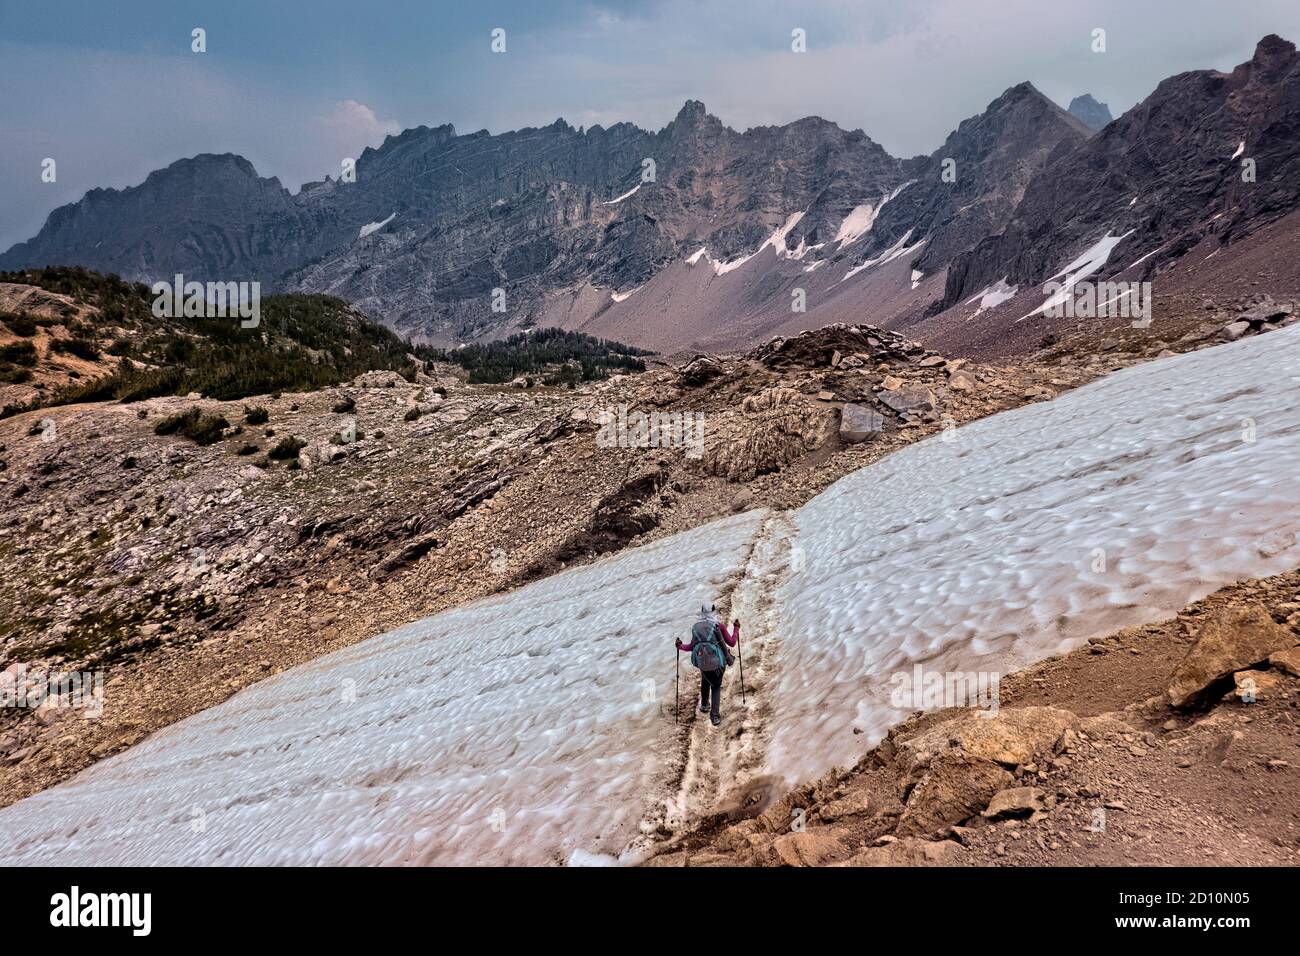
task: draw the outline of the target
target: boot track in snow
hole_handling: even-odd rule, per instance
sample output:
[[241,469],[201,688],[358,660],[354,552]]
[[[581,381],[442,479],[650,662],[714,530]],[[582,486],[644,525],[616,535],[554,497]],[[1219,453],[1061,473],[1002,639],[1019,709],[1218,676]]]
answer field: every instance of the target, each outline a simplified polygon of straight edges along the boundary
[[[676,771],[671,778],[671,790],[642,825],[643,832],[671,840],[685,828],[735,802],[737,793],[746,792],[748,783],[760,775],[771,735],[772,702],[766,690],[779,664],[781,636],[774,595],[788,576],[794,555],[794,525],[787,512],[769,512],[751,542],[744,564],[729,577],[721,604],[729,605],[728,618],[741,620],[740,650],[745,656],[746,702],[742,704],[739,663],[729,668],[724,688],[723,720],[717,728],[699,711],[698,671],[686,666],[690,705],[680,727]],[[642,850],[659,841],[653,838],[641,844]]]

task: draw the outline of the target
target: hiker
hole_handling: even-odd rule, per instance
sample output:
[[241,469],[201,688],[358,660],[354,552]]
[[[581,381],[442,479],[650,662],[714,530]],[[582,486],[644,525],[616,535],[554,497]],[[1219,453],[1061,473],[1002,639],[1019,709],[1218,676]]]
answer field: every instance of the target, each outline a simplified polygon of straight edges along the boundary
[[733,662],[733,657],[719,639],[719,634],[728,646],[736,646],[740,635],[740,623],[738,619],[733,621],[733,632],[729,633],[725,625],[720,620],[714,605],[710,603],[702,606],[699,617],[692,627],[690,643],[683,644],[679,639],[676,643],[678,651],[691,652],[691,664],[698,668],[701,674],[701,690],[700,713],[709,712],[711,723],[717,727],[721,721],[720,707],[721,689],[725,668]]

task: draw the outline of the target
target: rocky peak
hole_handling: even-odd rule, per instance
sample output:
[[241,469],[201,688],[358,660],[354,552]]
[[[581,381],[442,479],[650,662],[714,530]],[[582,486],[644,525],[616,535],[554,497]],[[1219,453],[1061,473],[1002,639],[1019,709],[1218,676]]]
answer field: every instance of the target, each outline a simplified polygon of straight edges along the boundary
[[1290,66],[1290,61],[1294,60],[1296,53],[1296,48],[1295,44],[1274,34],[1266,35],[1258,44],[1251,61],[1252,66],[1267,68],[1280,63]]
[[1099,102],[1091,94],[1085,93],[1073,98],[1069,105],[1068,112],[1094,131],[1099,130],[1111,122],[1113,117],[1106,103]]

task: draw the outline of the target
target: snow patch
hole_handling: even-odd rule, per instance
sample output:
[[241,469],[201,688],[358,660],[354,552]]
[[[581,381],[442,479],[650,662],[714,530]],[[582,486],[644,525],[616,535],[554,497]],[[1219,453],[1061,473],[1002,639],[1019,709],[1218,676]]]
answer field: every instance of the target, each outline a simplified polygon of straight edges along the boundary
[[[21,804],[0,811],[6,863],[44,860],[75,831],[86,840],[79,864],[447,865],[589,863],[620,854],[637,840],[662,784],[665,755],[675,752],[679,738],[673,723],[673,639],[686,637],[700,603],[723,596],[726,578],[739,573],[766,513],[757,509],[419,621],[270,677]],[[695,706],[690,665],[682,662],[683,709]],[[195,808],[207,814],[207,836],[191,832]],[[587,650],[575,653],[576,634]]]
[[385,219],[379,222],[373,222],[363,225],[360,229],[358,238],[364,238],[385,227],[395,218],[396,214],[395,212]]
[[[1004,673],[1083,643],[1088,637],[1162,619],[1229,582],[1279,573],[1300,564],[1300,433],[1288,425],[1300,403],[1300,325],[1259,337],[1131,367],[1047,401],[998,414],[911,445],[840,480],[794,514],[805,570],[791,575],[773,596],[781,612],[774,631],[798,638],[783,641],[772,706],[776,724],[765,770],[793,782],[811,780],[836,765],[850,766],[913,708],[891,706],[892,677],[920,664],[929,672]],[[1274,423],[1258,430],[1254,443],[1240,439],[1243,419]]]
[[966,301],[967,306],[979,299],[979,306],[969,318],[973,318],[1014,298],[1018,292],[1018,286],[1010,286],[1005,276],[996,283],[985,288]]
[[918,270],[913,270],[911,276],[911,287],[914,291],[918,287],[924,277],[924,273]]
[[840,281],[844,281],[864,270],[873,266],[887,263],[910,254],[921,247],[927,240],[923,239],[912,245],[905,245],[913,233],[913,229],[909,229],[900,239],[878,256],[867,260],[855,267],[849,269]]
[[708,257],[704,247],[687,260],[691,265],[703,254],[714,270],[715,275],[721,276],[741,267],[769,246],[773,248],[778,258],[796,259],[801,258],[810,249],[820,248],[820,246],[806,247],[801,240],[800,246],[793,253],[787,248],[786,239],[791,230],[800,222],[806,213],[802,211],[792,214],[765,240],[755,252],[726,262],[720,262]]
[[1044,285],[1061,279],[1061,289],[1050,297],[1039,307],[1017,321],[1022,321],[1032,316],[1046,311],[1065,302],[1071,295],[1076,284],[1100,270],[1107,262],[1113,249],[1134,231],[1131,230],[1119,236],[1112,236],[1108,233],[1060,271],[1044,281]]
[[1234,160],[1241,156],[1245,150],[1245,143],[1243,139],[1240,143],[1236,150],[1230,158]]
[[899,186],[891,192],[882,196],[878,202],[860,204],[851,210],[842,222],[834,239],[842,248],[853,243],[871,230],[883,207],[915,181],[909,181]]
[[620,203],[634,195],[639,189],[641,184],[639,183],[626,193],[625,193],[611,200],[603,202],[604,205],[612,205]]

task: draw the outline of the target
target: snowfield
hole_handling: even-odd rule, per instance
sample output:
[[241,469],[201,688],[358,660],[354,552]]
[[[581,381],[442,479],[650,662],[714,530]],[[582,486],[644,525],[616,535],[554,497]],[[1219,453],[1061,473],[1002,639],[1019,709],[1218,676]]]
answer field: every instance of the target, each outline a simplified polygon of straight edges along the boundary
[[[351,864],[588,863],[632,860],[666,810],[707,811],[709,764],[798,781],[854,761],[913,708],[891,702],[895,674],[924,670],[1003,673],[1120,627],[1162,618],[1229,581],[1280,572],[1300,562],[1300,325],[1131,368],[1055,399],[997,415],[922,441],[844,478],[791,515],[750,511],[401,628],[268,679],[55,787],[0,811],[0,841],[9,864]],[[673,724],[673,639],[684,635],[701,600],[730,594],[743,606],[749,706],[742,711],[730,673],[723,729]],[[683,661],[683,698],[690,711],[698,678]]]
[[920,663],[926,670],[1005,673],[1097,635],[1166,617],[1232,580],[1279,573],[1300,563],[1300,325],[1279,332],[1129,368],[1052,400],[996,415],[910,446],[837,482],[794,514],[805,569],[789,577],[780,596],[783,638],[769,769],[793,782],[851,763],[916,707],[891,707],[892,677]]
[[[138,864],[540,864],[569,862],[574,852],[616,854],[637,837],[650,800],[665,789],[663,754],[673,748],[673,640],[687,636],[696,611],[742,563],[763,515],[754,511],[543,580],[516,592],[434,616],[274,676],[57,786],[0,811],[0,838],[7,864],[133,865]],[[688,714],[698,681],[685,662],[682,675]],[[77,853],[51,856],[52,848],[67,848],[74,832]]]

